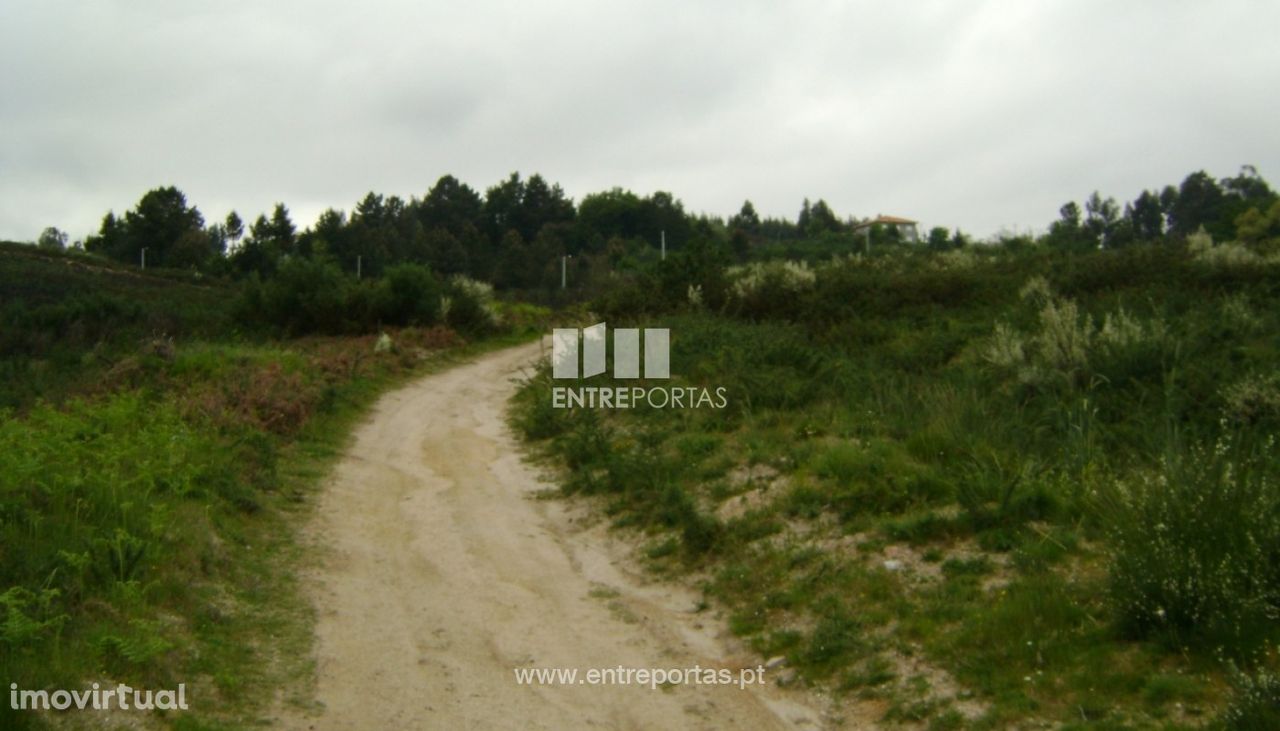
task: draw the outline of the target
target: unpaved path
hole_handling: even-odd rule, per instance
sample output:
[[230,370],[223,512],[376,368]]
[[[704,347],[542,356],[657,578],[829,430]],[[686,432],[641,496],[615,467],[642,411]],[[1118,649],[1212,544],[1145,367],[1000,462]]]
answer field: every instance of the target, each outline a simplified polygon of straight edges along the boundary
[[650,581],[627,566],[626,549],[599,522],[585,521],[560,501],[535,499],[547,486],[524,461],[503,417],[516,377],[542,353],[540,343],[500,351],[419,381],[380,400],[325,487],[311,533],[324,555],[307,582],[318,613],[316,653],[319,709],[278,719],[280,726],[297,729],[817,729],[823,721],[795,692],[779,690],[766,670],[766,685],[741,690],[734,686],[680,685],[655,690],[639,685],[520,685],[514,668],[692,668],[753,668],[759,660],[735,645],[718,621],[695,611],[695,593]]

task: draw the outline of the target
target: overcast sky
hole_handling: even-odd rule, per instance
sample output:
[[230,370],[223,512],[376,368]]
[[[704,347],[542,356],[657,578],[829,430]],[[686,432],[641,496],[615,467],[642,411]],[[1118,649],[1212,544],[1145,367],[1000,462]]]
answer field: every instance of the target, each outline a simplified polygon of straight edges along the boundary
[[669,189],[691,210],[728,216],[749,197],[761,213],[794,218],[804,197],[825,198],[840,216],[896,214],[985,236],[1003,229],[1044,228],[1062,203],[1098,189],[1123,201],[1201,168],[1221,178],[1249,163],[1280,186],[1280,2],[1084,2],[692,2],[428,2],[1,0],[0,5],[0,239],[31,240],[50,224],[80,238],[96,229],[104,212],[129,210],[150,187],[177,184],[211,221],[234,208],[247,220],[282,200],[304,227],[329,205],[348,210],[367,191],[420,197],[442,173],[451,173],[481,191],[516,170],[558,181],[574,199],[616,185],[642,194]]

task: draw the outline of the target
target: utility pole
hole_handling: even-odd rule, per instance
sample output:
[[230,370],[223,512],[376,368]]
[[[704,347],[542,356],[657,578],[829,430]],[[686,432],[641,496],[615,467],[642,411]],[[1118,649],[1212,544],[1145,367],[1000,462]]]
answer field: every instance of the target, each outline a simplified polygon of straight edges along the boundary
[[569,255],[562,255],[562,266],[561,268],[562,280],[561,284],[564,291],[567,287],[567,259],[570,258]]
[[141,257],[140,268],[145,271],[146,263],[146,255],[147,247],[141,247]]
[[357,277],[357,280],[361,279],[362,269],[362,256],[357,254],[357,269],[356,273]]
[[661,260],[665,261],[666,245],[665,230],[661,230]]

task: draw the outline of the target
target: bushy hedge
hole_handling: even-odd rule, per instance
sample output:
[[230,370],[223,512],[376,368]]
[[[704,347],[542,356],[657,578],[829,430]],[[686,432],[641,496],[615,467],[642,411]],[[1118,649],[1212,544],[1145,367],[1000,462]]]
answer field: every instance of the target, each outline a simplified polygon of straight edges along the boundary
[[373,332],[384,326],[426,326],[445,324],[464,332],[477,333],[493,331],[500,323],[493,305],[492,287],[460,276],[444,282],[424,265],[403,264],[389,268],[380,280],[355,280],[342,273],[335,264],[323,260],[295,258],[283,262],[274,276],[265,280],[252,276],[245,285],[236,308],[240,322],[290,335],[317,333],[336,334]]

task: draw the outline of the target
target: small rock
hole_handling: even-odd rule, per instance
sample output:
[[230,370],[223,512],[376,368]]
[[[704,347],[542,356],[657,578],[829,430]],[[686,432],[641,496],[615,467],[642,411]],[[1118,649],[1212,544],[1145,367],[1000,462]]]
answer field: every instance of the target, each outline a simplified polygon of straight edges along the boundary
[[774,669],[786,663],[786,657],[780,655],[768,659],[765,663],[764,667],[767,669]]
[[883,562],[883,566],[886,570],[895,572],[903,570],[903,565],[902,561],[895,559],[888,559]]

